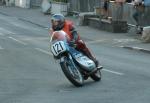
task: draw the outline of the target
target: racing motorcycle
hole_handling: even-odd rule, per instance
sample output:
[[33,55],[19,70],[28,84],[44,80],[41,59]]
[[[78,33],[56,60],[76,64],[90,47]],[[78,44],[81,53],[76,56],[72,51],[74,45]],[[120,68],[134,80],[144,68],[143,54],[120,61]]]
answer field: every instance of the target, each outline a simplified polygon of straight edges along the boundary
[[79,51],[75,49],[76,44],[70,46],[68,42],[69,38],[65,32],[61,30],[62,31],[57,31],[53,32],[52,36],[50,41],[51,51],[53,55],[56,60],[59,60],[60,65],[63,72],[68,80],[74,85],[78,87],[83,85],[84,84],[84,80],[87,80],[89,76],[90,77],[95,81],[100,81],[101,79],[101,71],[102,67],[97,68],[94,62],[85,55]]

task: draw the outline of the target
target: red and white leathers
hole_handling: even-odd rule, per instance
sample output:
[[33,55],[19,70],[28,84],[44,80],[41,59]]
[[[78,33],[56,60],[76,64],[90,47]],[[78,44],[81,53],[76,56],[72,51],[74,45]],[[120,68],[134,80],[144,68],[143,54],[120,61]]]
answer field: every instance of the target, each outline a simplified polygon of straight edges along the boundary
[[[96,66],[98,66],[98,62],[95,57],[94,57],[90,51],[87,47],[84,41],[82,40],[81,39],[79,35],[75,29],[73,22],[68,20],[65,20],[64,25],[62,29],[69,37],[71,39],[67,42],[70,42],[74,40],[75,40],[75,44],[77,44],[76,49],[80,51],[91,59],[95,62]],[[51,29],[50,31],[50,35],[51,34],[56,30]]]

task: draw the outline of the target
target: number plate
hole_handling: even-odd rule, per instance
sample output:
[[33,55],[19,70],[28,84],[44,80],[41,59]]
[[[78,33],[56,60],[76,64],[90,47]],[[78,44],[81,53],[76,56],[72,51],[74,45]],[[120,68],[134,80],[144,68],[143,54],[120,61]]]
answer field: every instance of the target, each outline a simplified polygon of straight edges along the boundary
[[59,54],[64,52],[65,50],[66,52],[66,47],[64,42],[63,41],[59,41],[57,42],[53,44],[52,43],[51,50],[54,56],[58,56]]

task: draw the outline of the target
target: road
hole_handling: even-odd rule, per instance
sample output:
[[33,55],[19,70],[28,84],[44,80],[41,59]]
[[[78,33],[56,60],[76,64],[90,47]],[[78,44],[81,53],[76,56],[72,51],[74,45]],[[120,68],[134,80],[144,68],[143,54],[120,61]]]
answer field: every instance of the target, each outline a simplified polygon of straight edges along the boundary
[[[94,53],[104,67],[102,71],[102,80],[99,82],[95,82],[90,79],[86,80],[83,87],[77,88],[72,85],[65,77],[62,72],[59,66],[57,61],[54,60],[50,52],[49,45],[49,39],[48,30],[44,28],[38,26],[25,21],[20,20],[14,17],[10,17],[6,15],[0,15],[0,103],[149,103],[150,99],[150,81],[150,61],[149,54],[144,53],[137,51],[121,48],[121,44],[128,42],[127,38],[123,38],[117,34],[117,37],[111,37],[108,33],[108,35],[99,34],[97,30],[87,27],[79,27],[78,29],[81,34],[81,36]],[[91,33],[96,34],[91,36]]]

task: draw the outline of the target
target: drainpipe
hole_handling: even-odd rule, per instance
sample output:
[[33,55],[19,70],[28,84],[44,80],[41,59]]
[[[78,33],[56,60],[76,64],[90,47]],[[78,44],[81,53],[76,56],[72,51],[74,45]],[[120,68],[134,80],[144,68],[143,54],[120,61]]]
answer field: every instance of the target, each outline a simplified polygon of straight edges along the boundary
[[102,17],[101,16],[102,8],[101,10],[102,6],[101,8],[102,0],[99,0],[99,7],[100,11],[99,16],[99,20],[100,22]]

